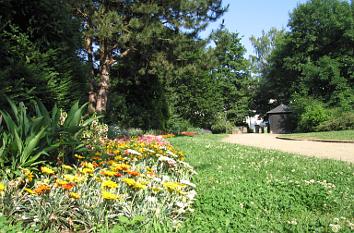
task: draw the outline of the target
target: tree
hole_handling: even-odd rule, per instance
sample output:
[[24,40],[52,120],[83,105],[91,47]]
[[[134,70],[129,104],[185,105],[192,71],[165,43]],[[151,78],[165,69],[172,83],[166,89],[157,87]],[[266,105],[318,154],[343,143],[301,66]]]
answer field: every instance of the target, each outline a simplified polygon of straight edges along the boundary
[[193,0],[185,1],[151,1],[147,2],[143,1],[118,1],[108,0],[98,1],[84,0],[78,2],[77,9],[77,14],[82,21],[85,43],[84,49],[87,56],[87,60],[93,70],[92,74],[98,76],[98,81],[96,86],[92,81],[90,96],[89,100],[91,104],[91,108],[99,112],[105,112],[107,109],[107,101],[110,83],[110,73],[112,66],[121,58],[138,49],[137,47],[151,43],[160,43],[171,38],[165,37],[165,30],[174,31],[176,35],[181,32],[197,35],[199,31],[205,28],[209,21],[214,21],[220,17],[225,10],[221,4],[222,0],[202,1]]
[[261,37],[250,36],[250,40],[254,49],[255,55],[250,55],[249,59],[252,65],[253,70],[252,71],[256,77],[260,77],[260,78],[264,77],[268,74],[270,69],[271,55],[277,44],[284,37],[285,33],[284,29],[279,30],[273,27],[266,33],[263,29]]
[[215,44],[214,55],[217,60],[216,66],[212,69],[212,76],[218,87],[222,97],[222,110],[226,115],[228,120],[235,124],[242,124],[244,119],[249,113],[249,106],[252,96],[251,88],[252,82],[250,78],[249,63],[244,57],[245,49],[241,43],[241,39],[237,33],[231,33],[225,29],[221,29],[212,35],[213,40]]
[[[41,99],[49,108],[56,103],[61,107],[68,107],[73,100],[81,99],[88,92],[85,90],[86,82],[85,68],[81,63],[76,53],[80,45],[80,41],[79,22],[73,19],[71,6],[65,1],[42,0],[30,1],[16,1],[6,0],[2,2],[0,10],[0,39],[2,42],[0,45],[0,64],[2,68],[0,72],[0,81],[2,84],[0,88],[0,94],[4,94],[10,96],[16,100],[23,101],[28,101],[35,98]],[[4,97],[0,102],[4,104]]]
[[290,15],[290,19],[288,24],[290,29],[280,41],[276,43],[276,47],[273,51],[270,60],[269,73],[266,75],[263,90],[269,98],[277,99],[281,102],[290,103],[294,96],[308,96],[320,100],[330,107],[342,107],[348,110],[354,106],[354,84],[353,79],[354,65],[354,20],[351,7],[347,1],[333,0],[312,0],[298,6]]

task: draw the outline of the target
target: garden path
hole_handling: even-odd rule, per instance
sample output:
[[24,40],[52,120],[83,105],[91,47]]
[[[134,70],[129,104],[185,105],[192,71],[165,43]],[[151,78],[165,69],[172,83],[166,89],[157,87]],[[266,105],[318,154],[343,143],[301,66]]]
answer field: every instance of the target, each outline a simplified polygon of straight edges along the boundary
[[225,142],[240,144],[268,149],[273,149],[285,152],[287,152],[309,156],[316,156],[314,157],[333,159],[346,161],[354,163],[354,143],[335,143],[325,142],[303,141],[298,141],[277,139],[276,136],[280,136],[275,134],[252,134],[232,134],[222,140]]

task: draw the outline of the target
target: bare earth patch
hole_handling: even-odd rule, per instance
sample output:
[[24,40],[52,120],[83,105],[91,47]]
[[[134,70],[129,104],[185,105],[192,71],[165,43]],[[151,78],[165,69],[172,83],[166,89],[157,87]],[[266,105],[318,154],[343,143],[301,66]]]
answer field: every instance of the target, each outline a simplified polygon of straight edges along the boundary
[[278,139],[276,138],[277,134],[232,134],[222,140],[225,142],[240,144],[268,149],[271,149],[298,154],[309,156],[313,156],[321,158],[335,159],[349,162],[354,163],[354,144],[348,143],[335,143],[325,142],[303,141],[294,141]]

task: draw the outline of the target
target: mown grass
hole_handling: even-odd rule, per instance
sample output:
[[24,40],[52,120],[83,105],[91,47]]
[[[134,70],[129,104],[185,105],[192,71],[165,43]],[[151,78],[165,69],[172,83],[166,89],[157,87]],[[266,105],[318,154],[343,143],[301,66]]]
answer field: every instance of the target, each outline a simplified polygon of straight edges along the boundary
[[323,160],[312,158],[307,158],[270,150],[265,150],[219,142],[222,136],[205,135],[192,138],[182,137],[170,139],[173,144],[187,154],[188,161],[194,166],[198,173],[194,180],[197,185],[198,196],[195,205],[195,211],[188,218],[180,230],[182,232],[333,232],[337,231],[350,233],[353,228],[354,165],[348,163],[331,160]]
[[318,132],[302,133],[290,134],[282,135],[282,137],[293,139],[316,139],[335,140],[350,140],[354,141],[354,130],[344,130],[342,131],[338,131]]

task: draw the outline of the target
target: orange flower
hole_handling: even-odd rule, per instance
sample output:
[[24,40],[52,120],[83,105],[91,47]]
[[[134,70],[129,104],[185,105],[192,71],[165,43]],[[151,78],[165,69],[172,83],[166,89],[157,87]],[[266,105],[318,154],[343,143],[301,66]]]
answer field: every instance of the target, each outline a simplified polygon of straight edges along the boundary
[[62,184],[61,187],[65,190],[71,190],[75,185],[75,183],[68,183],[66,184]]
[[152,177],[156,175],[156,173],[152,172],[147,172],[147,176],[148,175]]
[[118,177],[122,177],[124,175],[118,172],[113,176]]
[[51,189],[49,185],[45,184],[40,184],[38,187],[33,190],[36,194],[40,195],[45,193],[49,193],[50,189]]
[[127,173],[130,175],[134,176],[138,176],[141,174],[139,172],[135,171],[128,170]]

